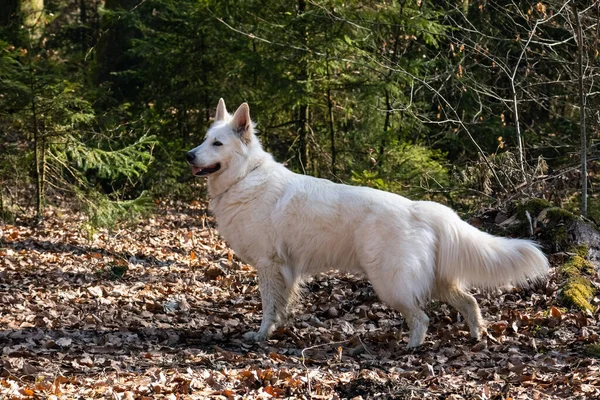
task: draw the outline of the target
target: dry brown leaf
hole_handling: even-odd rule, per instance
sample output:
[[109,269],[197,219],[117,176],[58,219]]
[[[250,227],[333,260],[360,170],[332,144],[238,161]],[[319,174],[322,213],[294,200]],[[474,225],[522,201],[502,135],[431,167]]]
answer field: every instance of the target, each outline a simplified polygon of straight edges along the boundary
[[87,287],[88,292],[94,296],[95,297],[99,298],[103,297],[103,292],[101,287],[97,286]]
[[554,318],[561,319],[562,317],[562,313],[557,307],[553,306],[551,308],[551,316]]

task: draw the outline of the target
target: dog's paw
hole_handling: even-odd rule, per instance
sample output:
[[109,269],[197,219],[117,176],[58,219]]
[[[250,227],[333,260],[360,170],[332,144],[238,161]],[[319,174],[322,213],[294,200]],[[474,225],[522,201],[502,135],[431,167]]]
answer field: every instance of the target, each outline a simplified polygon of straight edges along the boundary
[[245,340],[258,342],[263,341],[267,339],[267,334],[260,332],[255,332],[249,331],[251,332],[246,332],[243,336]]
[[483,336],[487,336],[488,335],[487,330],[485,327],[478,327],[474,329],[471,329],[470,331],[471,337],[477,341],[479,341],[481,340]]

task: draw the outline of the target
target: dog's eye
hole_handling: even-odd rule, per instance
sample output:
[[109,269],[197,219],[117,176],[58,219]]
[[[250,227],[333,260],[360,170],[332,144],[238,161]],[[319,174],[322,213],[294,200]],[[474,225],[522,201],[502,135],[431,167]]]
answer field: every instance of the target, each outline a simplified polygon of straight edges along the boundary
[[215,141],[213,144],[213,146],[222,146],[223,144],[219,141]]

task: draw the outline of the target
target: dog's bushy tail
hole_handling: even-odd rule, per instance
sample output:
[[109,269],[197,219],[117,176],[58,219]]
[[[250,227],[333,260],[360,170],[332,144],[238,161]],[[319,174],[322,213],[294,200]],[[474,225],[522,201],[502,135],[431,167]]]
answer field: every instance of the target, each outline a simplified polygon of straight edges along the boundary
[[439,242],[437,264],[439,277],[444,278],[451,282],[457,279],[462,283],[471,286],[486,288],[498,287],[506,284],[523,285],[530,281],[541,280],[548,273],[549,265],[547,258],[535,243],[529,240],[498,237],[483,232],[463,221],[457,216],[438,228]]

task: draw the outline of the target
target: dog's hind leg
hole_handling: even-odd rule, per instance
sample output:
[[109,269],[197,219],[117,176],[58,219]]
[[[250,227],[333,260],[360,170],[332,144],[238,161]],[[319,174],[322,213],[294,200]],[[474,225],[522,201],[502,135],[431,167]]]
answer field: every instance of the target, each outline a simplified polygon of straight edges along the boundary
[[414,348],[420,346],[424,341],[429,322],[429,318],[426,314],[420,307],[418,303],[418,297],[405,286],[400,285],[388,276],[384,276],[384,279],[370,279],[374,288],[381,300],[401,313],[405,319],[409,328],[409,340],[407,346],[409,348]]
[[258,332],[247,332],[244,336],[245,339],[259,341],[267,339],[276,327],[280,320],[284,318],[289,302],[291,292],[286,286],[286,279],[282,273],[282,270],[277,264],[266,263],[257,267],[260,292],[261,297],[263,314],[260,328]]
[[424,342],[429,322],[429,318],[423,310],[419,307],[414,305],[410,306],[397,304],[393,307],[401,312],[405,319],[409,328],[409,340],[406,348],[415,348],[419,346]]
[[471,336],[478,340],[481,338],[481,334],[484,324],[479,307],[476,300],[473,296],[466,292],[456,283],[447,283],[443,284],[438,284],[438,296],[442,301],[446,301],[460,312],[465,319],[470,329]]

